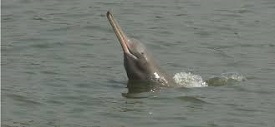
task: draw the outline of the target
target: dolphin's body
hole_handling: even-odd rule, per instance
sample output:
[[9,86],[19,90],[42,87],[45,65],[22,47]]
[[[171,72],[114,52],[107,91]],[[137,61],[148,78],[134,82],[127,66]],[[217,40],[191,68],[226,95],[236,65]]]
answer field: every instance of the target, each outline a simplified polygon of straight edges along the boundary
[[123,50],[124,56],[124,66],[129,80],[127,85],[129,92],[140,92],[151,91],[157,89],[161,87],[168,87],[174,85],[175,83],[172,77],[164,72],[159,66],[149,52],[142,43],[137,40],[132,38],[128,38],[112,15],[110,11],[107,12],[107,17],[120,43]]

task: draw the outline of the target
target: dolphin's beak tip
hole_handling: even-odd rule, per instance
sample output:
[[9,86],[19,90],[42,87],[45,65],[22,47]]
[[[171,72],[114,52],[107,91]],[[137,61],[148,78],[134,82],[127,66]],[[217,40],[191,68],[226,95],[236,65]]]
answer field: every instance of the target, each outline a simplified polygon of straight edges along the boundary
[[111,10],[108,10],[106,14],[106,15],[108,18],[111,14]]
[[107,17],[109,17],[110,13],[109,9],[106,14]]

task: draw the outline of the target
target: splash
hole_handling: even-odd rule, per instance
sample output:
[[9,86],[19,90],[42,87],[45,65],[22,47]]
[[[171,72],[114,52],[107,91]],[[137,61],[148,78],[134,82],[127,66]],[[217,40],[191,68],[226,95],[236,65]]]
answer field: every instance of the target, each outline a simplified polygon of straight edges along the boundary
[[247,80],[245,79],[247,78],[243,75],[239,73],[235,72],[225,72],[227,73],[222,73],[221,76],[222,77],[226,79],[227,80],[231,80],[229,79],[234,80],[235,80],[239,82]]
[[239,73],[235,72],[228,72],[224,73],[220,74],[222,75],[217,76],[213,76],[206,81],[209,86],[218,86],[229,85],[233,85],[243,81],[246,81],[246,77],[243,75]]
[[208,85],[202,78],[201,76],[190,73],[192,72],[185,73],[187,72],[179,72],[181,73],[176,73],[173,78],[178,85],[184,87],[190,88],[195,87],[207,87]]

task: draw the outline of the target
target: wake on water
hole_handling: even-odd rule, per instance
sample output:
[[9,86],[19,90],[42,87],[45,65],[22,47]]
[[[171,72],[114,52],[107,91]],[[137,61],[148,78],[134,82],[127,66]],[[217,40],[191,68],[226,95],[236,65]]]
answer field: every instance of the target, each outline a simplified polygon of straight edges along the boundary
[[184,87],[190,88],[195,87],[199,87],[216,86],[220,86],[228,84],[230,84],[238,82],[245,81],[246,79],[243,75],[235,72],[230,72],[222,73],[222,74],[218,76],[214,76],[205,81],[201,76],[193,74],[190,72],[178,72],[180,73],[176,73],[173,78],[178,85]]
[[[242,75],[238,73],[234,73],[230,72],[226,73],[222,73],[221,75],[215,76],[212,77],[207,80],[203,80],[203,79],[201,76],[193,74],[190,72],[178,72],[180,73],[176,73],[173,78],[178,85],[178,87],[183,87],[190,88],[201,87],[216,86],[220,86],[232,84],[236,84],[238,82],[244,81],[246,78]],[[149,92],[139,92],[135,93],[135,92],[122,93],[122,96],[129,98],[146,98],[152,95],[152,93],[154,97],[156,96],[154,90],[153,90]]]

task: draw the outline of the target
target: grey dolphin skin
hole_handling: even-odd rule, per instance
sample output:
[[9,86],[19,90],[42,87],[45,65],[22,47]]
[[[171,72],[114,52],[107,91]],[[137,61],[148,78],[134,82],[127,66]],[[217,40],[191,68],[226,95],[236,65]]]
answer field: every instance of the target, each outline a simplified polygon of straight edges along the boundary
[[119,25],[110,11],[108,11],[106,15],[118,39],[123,50],[124,56],[124,65],[127,75],[129,79],[127,86],[129,93],[147,92],[156,90],[161,87],[168,87],[174,85],[175,83],[172,77],[164,72],[159,66],[149,52],[142,43],[135,39],[127,37]]

